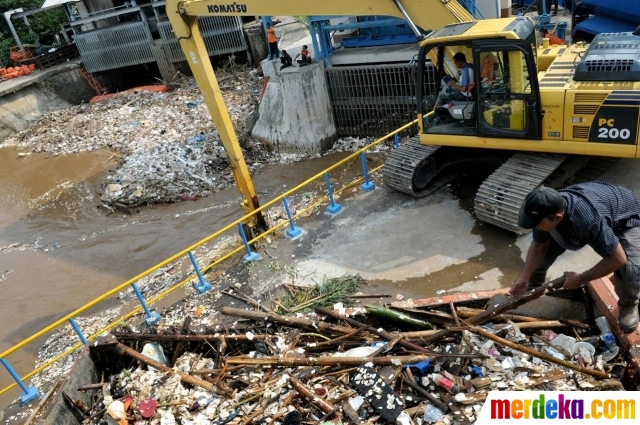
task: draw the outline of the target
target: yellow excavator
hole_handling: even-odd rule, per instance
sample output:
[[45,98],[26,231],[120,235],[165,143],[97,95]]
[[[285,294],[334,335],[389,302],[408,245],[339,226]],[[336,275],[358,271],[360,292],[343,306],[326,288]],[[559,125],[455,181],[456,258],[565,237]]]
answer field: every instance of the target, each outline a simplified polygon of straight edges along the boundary
[[[271,0],[245,0],[241,3],[227,3],[220,0],[166,0],[166,10],[226,149],[240,191],[244,196],[243,208],[248,212],[258,208],[258,201],[196,22],[197,16],[244,15],[252,16],[293,15],[383,15],[405,18],[415,33],[420,45],[416,65],[417,110],[419,134],[391,153],[383,167],[383,178],[387,186],[415,196],[424,194],[430,181],[450,166],[466,162],[482,163],[496,170],[481,184],[475,199],[475,213],[478,219],[517,233],[525,232],[517,226],[518,212],[526,194],[539,185],[558,187],[588,165],[593,157],[636,158],[640,99],[640,64],[637,58],[640,36],[632,34],[600,34],[589,45],[551,46],[538,44],[533,20],[524,16],[476,21],[456,0]],[[454,53],[464,53],[472,74],[473,88],[462,98],[454,93],[446,81],[459,78],[453,58]],[[426,67],[429,62],[436,68],[437,81],[443,81],[437,102],[427,88],[434,83],[426,81]]]

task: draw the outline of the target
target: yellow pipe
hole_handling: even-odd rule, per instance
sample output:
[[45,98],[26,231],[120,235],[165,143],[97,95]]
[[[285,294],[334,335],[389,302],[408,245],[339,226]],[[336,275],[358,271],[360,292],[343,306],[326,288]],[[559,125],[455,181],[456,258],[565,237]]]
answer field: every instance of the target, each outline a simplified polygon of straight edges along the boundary
[[[259,208],[223,228],[153,267],[100,296],[19,343],[0,354],[0,358],[4,358],[72,318],[92,307],[154,271],[174,261],[194,249],[206,243],[240,223],[245,221],[249,217],[271,206],[280,200],[322,177],[327,173],[355,158],[364,152],[417,123],[417,119],[391,132],[357,151],[300,184],[263,205]],[[81,347],[82,343],[78,343],[71,348],[42,365],[22,378],[26,380],[75,350]],[[179,283],[147,301],[150,305],[179,288],[196,277],[195,272]],[[87,337],[87,341],[108,330],[142,310],[140,306],[128,314],[99,331]],[[241,250],[242,245],[201,270],[204,273]],[[286,220],[248,242],[253,243],[269,235],[279,228],[287,224]],[[306,209],[293,216],[295,218],[309,210],[327,201],[329,197],[325,197]],[[15,382],[0,391],[0,395],[15,387]],[[354,184],[353,182],[334,192],[338,194]],[[379,166],[369,172],[374,173],[383,166]],[[360,177],[356,182],[364,179]]]

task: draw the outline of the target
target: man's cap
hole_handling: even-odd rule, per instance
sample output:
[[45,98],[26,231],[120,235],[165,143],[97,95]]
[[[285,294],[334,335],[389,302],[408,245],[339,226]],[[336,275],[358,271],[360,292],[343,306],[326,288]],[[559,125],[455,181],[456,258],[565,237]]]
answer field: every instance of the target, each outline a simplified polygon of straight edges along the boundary
[[527,229],[531,229],[538,225],[545,217],[557,213],[566,209],[566,201],[561,194],[551,188],[545,187],[538,187],[528,194],[520,210],[518,225],[522,228]]

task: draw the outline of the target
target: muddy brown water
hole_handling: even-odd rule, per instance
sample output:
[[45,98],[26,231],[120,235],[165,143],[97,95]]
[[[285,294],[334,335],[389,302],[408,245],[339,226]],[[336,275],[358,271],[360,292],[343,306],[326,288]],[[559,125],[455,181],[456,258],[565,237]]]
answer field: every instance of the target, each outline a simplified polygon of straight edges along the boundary
[[[239,196],[235,186],[194,202],[188,201],[142,209],[137,214],[127,215],[116,213],[108,215],[95,207],[100,204],[96,187],[116,164],[109,152],[97,151],[52,158],[45,154],[36,154],[21,158],[13,147],[0,149],[0,253],[0,288],[2,292],[2,307],[0,313],[0,353],[82,305],[240,217]],[[312,160],[282,166],[270,165],[264,167],[254,181],[259,196],[264,202],[312,176],[345,157],[348,153],[336,153]],[[44,338],[11,355],[8,359],[21,375],[33,370],[36,350]],[[6,406],[19,394],[16,389],[0,397],[0,406]],[[5,370],[0,368],[0,389],[12,382]]]
[[[97,151],[59,157],[37,154],[20,158],[15,148],[0,149],[0,196],[3,201],[0,210],[0,288],[2,292],[2,306],[0,313],[0,353],[80,306],[193,243],[223,227],[241,215],[237,190],[233,187],[193,202],[188,201],[142,209],[134,215],[108,214],[96,208],[99,203],[97,187],[117,164],[109,152]],[[375,292],[401,293],[411,296],[432,296],[436,289],[430,281],[448,282],[452,287],[493,267],[517,271],[522,261],[505,246],[514,242],[516,236],[491,228],[476,227],[487,249],[480,258],[473,258],[467,263],[447,268],[430,276],[402,284],[386,282],[372,282]],[[261,201],[265,202],[345,157],[348,153],[339,153],[294,164],[265,166],[253,179]],[[21,375],[32,370],[37,349],[47,337],[8,357]],[[454,194],[469,208],[476,188],[463,178],[456,183]],[[354,161],[332,175],[332,179],[346,181],[360,173],[359,161]],[[0,397],[0,406],[7,406],[20,393],[15,389]],[[0,389],[12,382],[7,373],[0,369]],[[308,190],[322,190],[319,184],[311,186]],[[378,158],[373,158],[371,166],[379,165]]]

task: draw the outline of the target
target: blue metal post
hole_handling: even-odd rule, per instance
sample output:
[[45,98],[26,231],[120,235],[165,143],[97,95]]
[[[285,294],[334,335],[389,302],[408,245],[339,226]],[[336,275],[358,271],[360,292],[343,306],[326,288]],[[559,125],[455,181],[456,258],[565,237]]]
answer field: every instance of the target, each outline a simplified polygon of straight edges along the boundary
[[160,317],[159,313],[150,311],[150,310],[138,288],[136,284],[132,282],[131,286],[134,291],[144,310],[146,315],[145,322],[150,326],[156,325],[160,321]]
[[283,200],[284,207],[290,223],[290,229],[284,232],[286,236],[291,239],[295,239],[302,235],[303,232],[301,228],[297,227],[294,223],[286,196]]
[[20,398],[21,403],[27,404],[39,397],[39,392],[35,386],[27,387],[21,380],[15,371],[3,357],[0,361],[4,366],[12,377],[20,387],[22,391]]
[[327,188],[330,204],[326,209],[326,212],[329,214],[334,215],[341,211],[342,207],[341,205],[334,202],[334,200],[332,188],[330,180],[329,175],[328,173],[325,173],[325,180]]
[[361,160],[362,166],[365,182],[360,186],[364,193],[365,192],[370,192],[374,190],[375,188],[375,184],[369,180],[368,171],[366,162],[366,158],[364,152],[362,152],[360,156],[361,156]]
[[394,144],[396,149],[400,147],[399,137],[397,133],[394,136]]
[[321,50],[318,41],[319,36],[316,30],[317,24],[307,17],[307,20],[309,24],[310,33],[312,40],[312,44],[316,58],[316,62],[319,62],[325,58],[326,54],[325,52]]
[[259,259],[260,259],[260,255],[258,253],[251,251],[247,238],[242,225],[241,223],[238,223],[239,232],[244,243],[247,254],[244,255],[243,258],[246,261],[255,261]]
[[83,345],[87,345],[87,341],[86,338],[73,318],[70,318],[69,321],[72,327],[76,333],[83,344]]
[[204,279],[199,269],[195,258],[192,252],[190,250],[188,253],[191,262],[194,268],[198,278],[199,283],[195,285],[196,290],[201,294],[205,293],[212,289],[212,285],[208,281]]

